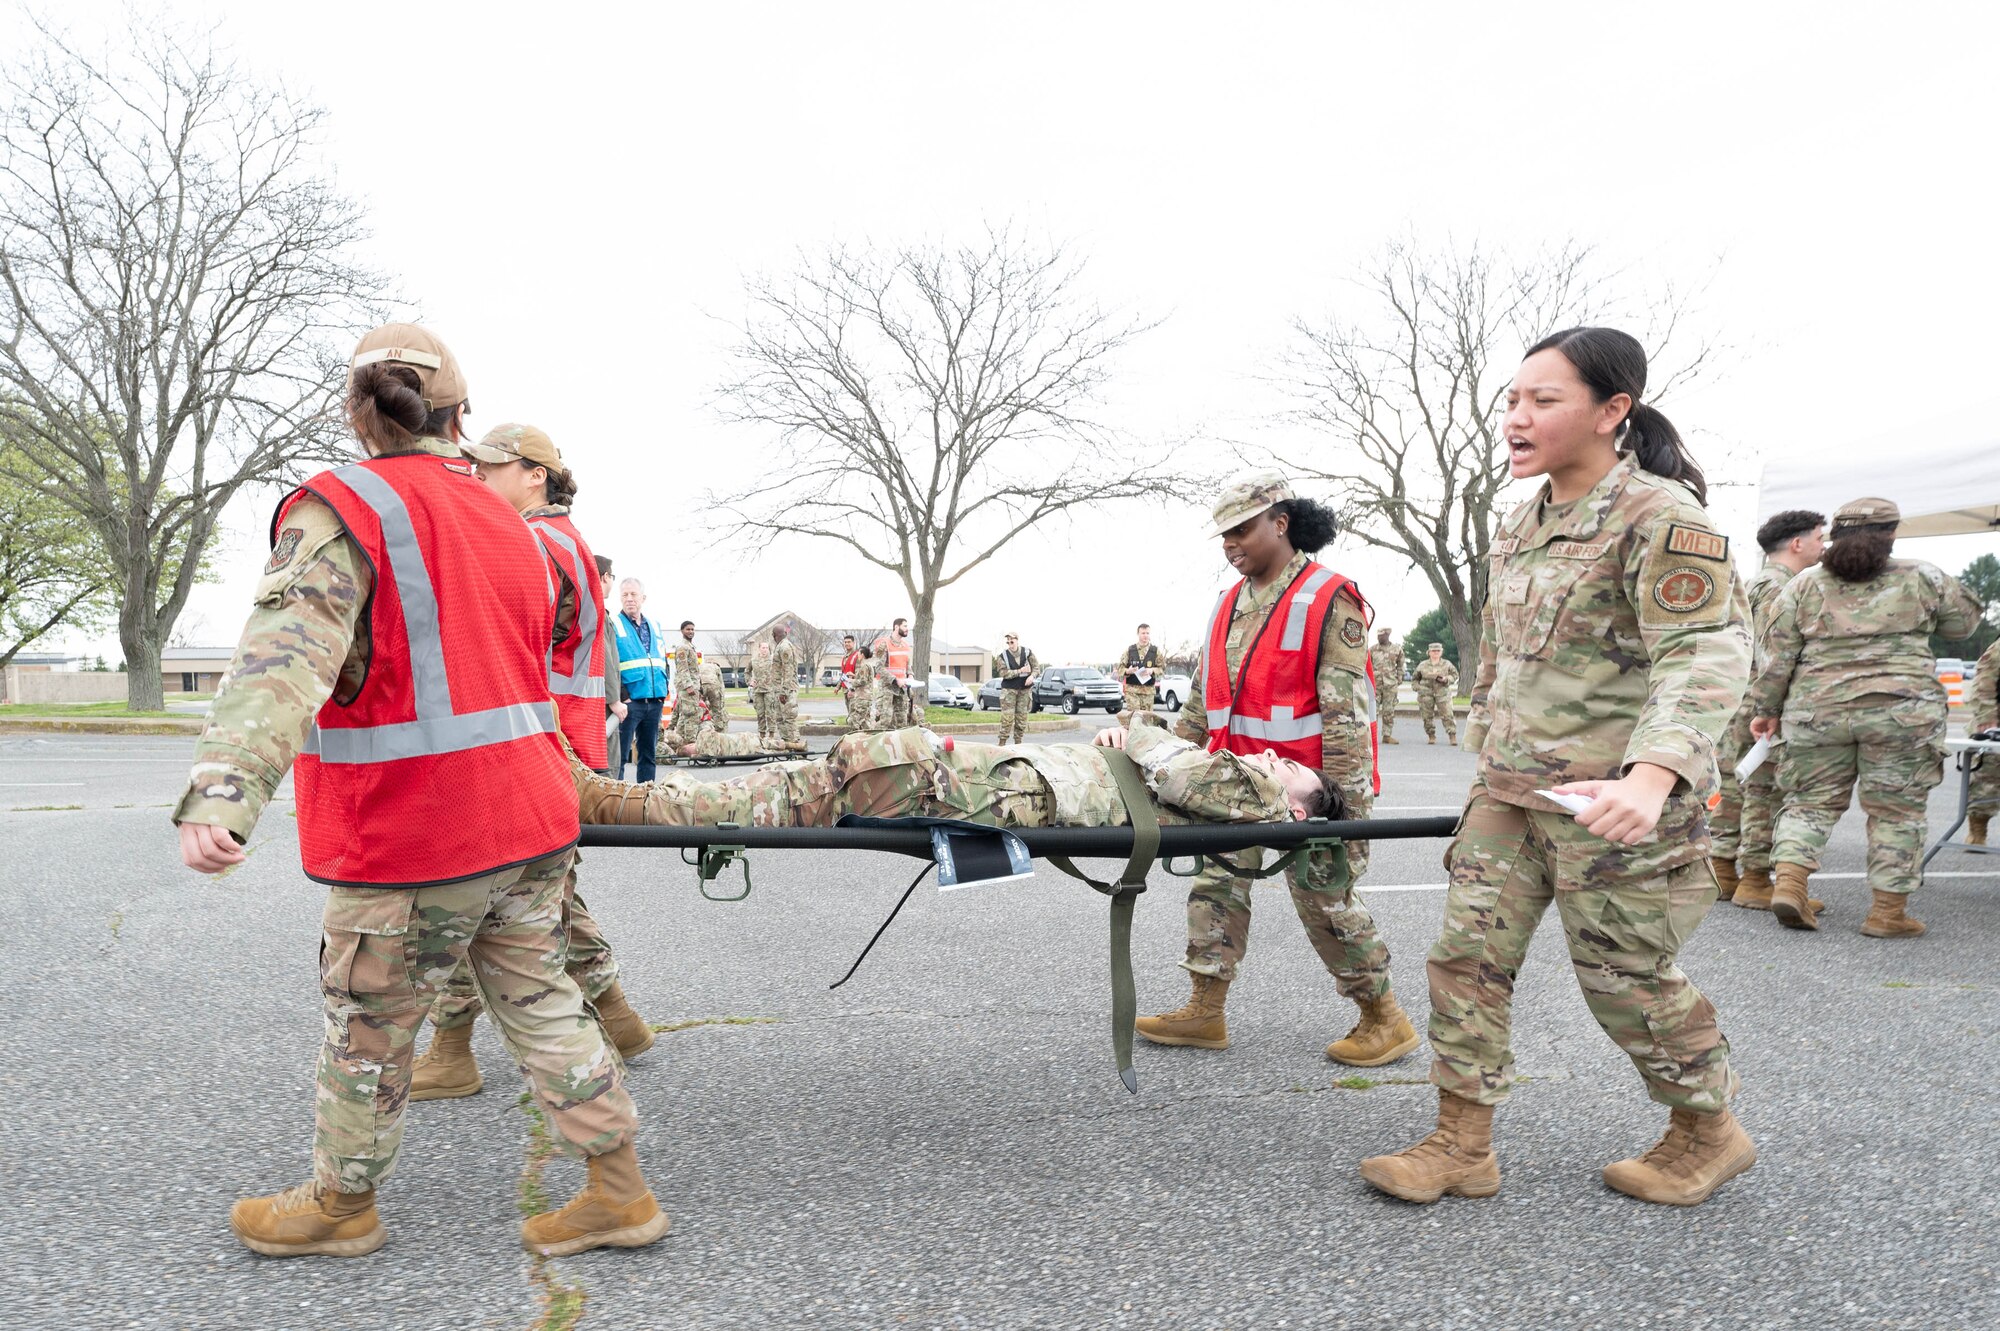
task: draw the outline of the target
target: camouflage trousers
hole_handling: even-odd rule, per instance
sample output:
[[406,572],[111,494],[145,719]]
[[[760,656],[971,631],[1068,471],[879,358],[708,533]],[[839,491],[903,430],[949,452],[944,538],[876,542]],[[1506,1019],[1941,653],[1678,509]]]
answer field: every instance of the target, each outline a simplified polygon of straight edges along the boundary
[[1774,837],[1773,860],[1817,870],[1824,845],[1858,786],[1860,807],[1867,816],[1867,879],[1870,889],[1907,894],[1920,885],[1928,793],[1942,781],[1947,708],[1941,699],[1870,696],[1838,708],[1822,708],[1810,717],[1784,716],[1781,732],[1786,738],[1777,778],[1783,801]]
[[678,696],[669,723],[661,728],[661,749],[670,744],[681,745],[693,743],[700,730],[700,701],[698,697],[684,692]]
[[1969,810],[1973,812],[1991,814],[2000,809],[2000,754],[1988,754],[1982,756],[1980,764],[1972,773],[1969,795]]
[[1125,684],[1123,688],[1123,705],[1119,718],[1121,725],[1129,729],[1134,716],[1141,712],[1154,710],[1156,703],[1156,693],[1153,685],[1135,685]]
[[411,1079],[415,1036],[440,987],[469,954],[484,999],[564,1150],[599,1155],[629,1143],[636,1129],[635,1112],[617,1063],[574,980],[565,971],[564,903],[574,852],[565,852],[468,881],[412,890],[332,888],[325,908],[321,954],[326,1033],[317,1076],[314,1172],[320,1186],[343,1192],[365,1191],[390,1176],[397,1152]]
[[[1318,851],[1285,872],[1292,903],[1312,947],[1335,980],[1338,993],[1353,1001],[1372,1000],[1391,993],[1390,955],[1353,883],[1365,870],[1368,858],[1366,843],[1348,843],[1351,881],[1340,881],[1333,855]],[[1188,971],[1234,982],[1247,949],[1254,880],[1230,872],[1232,857],[1208,855],[1189,892],[1187,950],[1181,964]],[[1265,851],[1252,849],[1233,858],[1234,868],[1261,869]]]
[[[576,888],[576,866],[583,861],[579,851],[565,877],[563,919],[566,941],[565,970],[580,988],[586,1001],[594,1003],[619,977],[618,965],[602,932]],[[473,963],[470,953],[458,963],[430,1010],[430,1020],[439,1030],[471,1025],[484,1007],[473,973]]]
[[1552,899],[1556,905],[1576,978],[1599,1027],[1629,1056],[1655,1102],[1709,1113],[1725,1107],[1738,1086],[1713,1007],[1678,967],[1676,958],[1717,897],[1699,807],[1670,808],[1657,831],[1638,847],[1618,847],[1588,832],[1568,814],[1528,810],[1498,801],[1476,787],[1445,860],[1450,873],[1444,930],[1428,956],[1434,1084],[1456,1096],[1489,1105],[1504,1101],[1515,1077],[1510,1031],[1515,982],[1536,928]]
[[1417,695],[1420,718],[1428,741],[1435,741],[1435,725],[1441,721],[1450,743],[1456,745],[1455,717],[1450,696],[1442,691],[1420,690]]
[[858,687],[850,686],[845,695],[847,722],[850,733],[863,732],[872,729],[872,688],[866,686]]
[[1376,698],[1379,741],[1384,744],[1397,743],[1393,736],[1393,726],[1399,702],[1400,688],[1394,683],[1378,682]]
[[769,705],[770,737],[782,743],[797,743],[801,738],[798,711],[798,693],[794,690],[774,690]]
[[775,718],[773,712],[774,695],[772,690],[761,688],[754,688],[749,692],[757,724],[757,733],[760,738],[769,738],[775,733],[774,728]]
[[878,683],[875,711],[875,723],[878,729],[893,730],[906,728],[912,724],[912,692],[899,681],[886,679]]
[[1710,819],[1713,860],[1734,863],[1739,873],[1771,871],[1772,851],[1778,803],[1777,770],[1783,747],[1777,748],[1746,782],[1738,783],[1733,768],[1755,741],[1748,730],[1749,712],[1740,714],[1727,736],[1724,751],[1720,754],[1721,800]]
[[1028,728],[1028,721],[1032,708],[1032,689],[1010,689],[1002,687],[999,698],[1000,728],[998,743],[1004,745],[1024,741]]

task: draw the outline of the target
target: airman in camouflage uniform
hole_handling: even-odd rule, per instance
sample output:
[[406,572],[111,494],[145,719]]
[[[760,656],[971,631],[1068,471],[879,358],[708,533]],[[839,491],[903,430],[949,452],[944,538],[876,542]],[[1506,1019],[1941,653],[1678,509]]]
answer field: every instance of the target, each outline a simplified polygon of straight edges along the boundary
[[[670,658],[673,675],[674,706],[668,723],[661,728],[660,743],[663,747],[673,742],[690,743],[699,728],[701,717],[701,655],[693,641],[694,625],[685,622],[681,628],[681,636],[672,647]],[[669,731],[674,738],[669,741]]]
[[1966,638],[1978,629],[1982,607],[1957,581],[1928,562],[1890,558],[1874,576],[1852,583],[1839,577],[1843,540],[1891,539],[1900,513],[1888,499],[1863,499],[1843,506],[1832,522],[1833,541],[1822,564],[1793,578],[1780,595],[1764,644],[1766,660],[1751,688],[1755,733],[1775,728],[1785,739],[1778,777],[1783,802],[1775,834],[1773,912],[1791,927],[1817,929],[1816,912],[1805,890],[1828,838],[1858,784],[1860,805],[1868,818],[1868,880],[1875,904],[1861,930],[1874,937],[1914,937],[1924,928],[1905,914],[1907,898],[1920,884],[1928,793],[1942,780],[1947,698],[1937,675],[1928,637]]
[[850,733],[868,732],[875,729],[873,711],[876,692],[876,666],[872,656],[872,648],[861,652],[855,668],[846,681],[846,699],[847,721]]
[[1435,725],[1441,722],[1446,732],[1449,745],[1457,746],[1453,701],[1459,681],[1458,669],[1444,657],[1442,643],[1430,643],[1427,659],[1417,665],[1413,674],[1421,721],[1429,744],[1435,744]]
[[790,640],[788,627],[780,625],[773,628],[774,644],[771,654],[771,739],[774,749],[804,750],[805,746],[800,732],[798,713],[799,672],[801,657],[797,645]]
[[[1447,860],[1449,882],[1444,931],[1430,954],[1432,1078],[1441,1093],[1438,1132],[1408,1151],[1363,1162],[1363,1178],[1394,1195],[1427,1202],[1446,1190],[1481,1197],[1498,1190],[1498,1169],[1490,1149],[1490,1116],[1515,1081],[1510,1035],[1513,984],[1542,913],[1555,903],[1577,979],[1598,1025],[1631,1059],[1654,1101],[1733,1129],[1725,1109],[1738,1084],[1713,1009],[1675,962],[1714,899],[1704,807],[1717,786],[1715,747],[1739,700],[1748,666],[1747,604],[1720,537],[1688,487],[1641,469],[1631,453],[1621,453],[1607,474],[1580,499],[1553,504],[1548,488],[1513,512],[1495,538],[1465,747],[1479,754],[1478,774]],[[1631,846],[1606,840],[1537,792],[1581,782],[1615,781],[1645,763],[1676,778],[1653,833]],[[1470,1178],[1455,1173],[1466,1158],[1483,1161]]]
[[1398,744],[1392,731],[1405,669],[1405,654],[1402,646],[1391,641],[1391,629],[1379,629],[1377,644],[1370,653],[1376,691],[1379,741],[1383,744]]
[[699,678],[701,695],[706,716],[718,729],[727,731],[729,724],[729,717],[725,687],[721,669],[717,663],[704,660],[700,667]]
[[[2000,726],[2000,639],[1996,639],[1978,658],[1967,704],[1970,710],[1969,732],[1975,734]],[[1995,811],[2000,809],[2000,755],[1987,754],[1972,775],[1966,843],[1976,845],[1987,845],[1990,821]]]
[[1032,649],[1019,646],[1018,634],[1005,634],[1005,647],[992,658],[992,672],[1001,682],[999,694],[1000,728],[998,743],[1003,745],[1024,742],[1028,727],[1028,719],[1032,711],[1032,683],[1042,668]]
[[772,737],[776,728],[773,708],[775,676],[771,645],[760,642],[753,647],[749,679],[751,699],[757,722],[757,733],[762,744],[772,745]]

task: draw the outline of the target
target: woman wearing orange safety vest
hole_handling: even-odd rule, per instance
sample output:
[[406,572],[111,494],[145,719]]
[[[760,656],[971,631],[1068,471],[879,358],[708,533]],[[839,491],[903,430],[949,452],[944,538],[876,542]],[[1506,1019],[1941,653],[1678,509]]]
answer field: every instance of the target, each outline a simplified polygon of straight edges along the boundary
[[[584,765],[600,771],[607,762],[604,655],[600,643],[607,627],[596,558],[569,516],[577,490],[577,482],[546,433],[529,425],[505,424],[492,428],[479,443],[462,443],[463,452],[474,460],[479,477],[525,518],[542,546],[557,584],[557,616],[548,678],[560,730]],[[605,1033],[627,1060],[651,1047],[655,1034],[624,997],[614,956],[579,892],[572,872],[567,893],[567,970],[594,1009]],[[461,962],[430,1011],[435,1033],[429,1048],[416,1062],[410,1096],[415,1101],[466,1097],[481,1092],[484,1083],[471,1048],[471,1035],[482,1004],[469,961]]]
[[293,1189],[236,1203],[230,1224],[244,1245],[267,1256],[362,1256],[385,1241],[373,1191],[395,1164],[416,1035],[440,981],[469,955],[486,1001],[562,1147],[588,1157],[589,1183],[566,1207],[528,1219],[521,1233],[528,1250],[550,1254],[650,1243],[668,1229],[632,1152],[636,1117],[617,1062],[563,964],[563,905],[580,824],[548,686],[557,592],[541,547],[515,513],[458,456],[466,384],[451,351],[422,327],[396,323],[362,338],[351,363],[345,410],[366,459],[316,475],[280,504],[255,607],[198,746],[190,787],[175,810],[184,863],[217,874],[244,864],[242,846],[288,767],[294,772],[301,857],[308,876],[329,886],[320,946],[325,1041],[319,1060],[313,1178]]
[[[1240,579],[1219,598],[1208,628],[1206,651],[1176,726],[1181,735],[1219,750],[1250,754],[1269,751],[1322,771],[1341,787],[1350,817],[1366,817],[1377,789],[1373,684],[1366,643],[1369,609],[1356,585],[1311,559],[1336,533],[1335,517],[1323,504],[1296,497],[1284,477],[1260,472],[1225,488],[1213,511],[1214,534]],[[1347,844],[1350,877],[1341,876],[1335,854],[1318,850],[1287,872],[1292,900],[1309,940],[1345,996],[1361,1008],[1357,1026],[1324,1050],[1330,1059],[1357,1066],[1377,1066],[1415,1050],[1419,1038],[1392,994],[1389,953],[1352,884],[1367,866],[1366,843]],[[1193,994],[1181,1010],[1140,1019],[1137,1033],[1156,1043],[1220,1049],[1228,1046],[1223,1006],[1247,946],[1252,883],[1219,857],[1209,856],[1190,891],[1185,969],[1191,973]],[[1251,851],[1241,869],[1258,870],[1262,852]]]

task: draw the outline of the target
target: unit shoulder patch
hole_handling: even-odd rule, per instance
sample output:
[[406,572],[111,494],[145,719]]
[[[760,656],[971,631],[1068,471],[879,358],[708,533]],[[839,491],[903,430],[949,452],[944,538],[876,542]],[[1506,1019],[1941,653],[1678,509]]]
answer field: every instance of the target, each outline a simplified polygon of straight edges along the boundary
[[304,535],[303,528],[293,526],[284,528],[273,545],[271,554],[264,568],[265,575],[276,573],[289,564],[296,554]]
[[1672,554],[1685,555],[1718,562],[1726,562],[1728,555],[1728,538],[1717,533],[1676,523],[1668,526],[1665,549]]
[[1712,575],[1700,568],[1686,566],[1668,570],[1653,581],[1651,591],[1652,598],[1660,608],[1676,615],[1691,614],[1709,603],[1716,595],[1716,584]]
[[1360,620],[1350,616],[1343,618],[1340,628],[1340,639],[1349,648],[1360,648],[1365,643],[1366,635],[1365,627]]

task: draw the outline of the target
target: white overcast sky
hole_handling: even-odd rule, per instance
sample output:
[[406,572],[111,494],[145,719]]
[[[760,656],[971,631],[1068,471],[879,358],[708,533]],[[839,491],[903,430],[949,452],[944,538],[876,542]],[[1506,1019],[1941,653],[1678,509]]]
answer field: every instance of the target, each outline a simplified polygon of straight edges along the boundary
[[[331,112],[327,161],[372,213],[372,253],[467,367],[478,430],[510,418],[544,425],[574,462],[583,486],[577,517],[596,547],[648,581],[659,618],[741,627],[787,606],[820,623],[879,622],[905,609],[897,581],[828,543],[700,539],[696,498],[756,466],[758,441],[720,427],[710,403],[744,279],[828,242],[956,237],[1007,218],[1086,252],[1100,298],[1165,320],[1128,351],[1105,415],[1137,439],[1254,428],[1270,406],[1255,381],[1295,314],[1328,310],[1354,267],[1401,233],[1523,247],[1574,236],[1657,281],[1716,272],[1700,314],[1736,350],[1726,377],[1665,405],[1719,481],[1718,520],[1747,542],[1759,457],[1839,450],[1996,394],[1996,24],[1993,4],[1216,4],[300,5],[182,0],[260,73],[307,91]],[[1036,532],[942,598],[939,637],[989,645],[1014,628],[1048,660],[1108,658],[1144,617],[1167,642],[1192,638],[1226,572],[1196,510],[1126,507]],[[233,642],[260,555],[268,495],[234,515],[224,582],[195,596],[204,641]],[[1343,539],[1324,558],[1360,581],[1399,636],[1434,599],[1403,563]],[[1955,571],[1993,541],[1958,537],[1904,547]],[[71,0],[61,8],[82,29],[120,22],[121,5]],[[1896,469],[1921,464],[1914,431],[1908,454],[1885,458],[1881,492],[1894,496]]]

